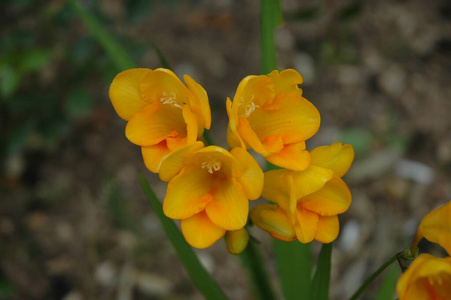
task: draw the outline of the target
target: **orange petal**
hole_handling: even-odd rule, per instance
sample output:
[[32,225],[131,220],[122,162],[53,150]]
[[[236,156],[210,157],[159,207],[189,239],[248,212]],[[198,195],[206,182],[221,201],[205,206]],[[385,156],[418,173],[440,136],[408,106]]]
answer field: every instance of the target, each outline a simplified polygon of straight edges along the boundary
[[244,143],[237,130],[238,122],[238,118],[237,114],[233,111],[232,107],[232,103],[230,99],[231,98],[227,98],[226,105],[227,112],[229,120],[228,128],[227,133],[227,141],[230,149],[241,146],[242,148],[246,148],[246,145]]
[[339,141],[329,146],[324,146],[318,147],[314,149],[310,152],[311,158],[311,164],[319,166],[333,170],[335,176],[341,177],[346,174],[350,167],[354,158],[354,150],[351,144],[342,145]]
[[109,96],[116,112],[123,120],[129,120],[134,113],[142,109],[151,103],[144,101],[141,95],[140,88],[140,83],[143,77],[145,77],[148,73],[152,71],[151,69],[139,68],[137,69],[132,69],[121,72],[114,79],[109,90]]
[[329,243],[335,240],[337,237],[339,233],[339,223],[338,216],[332,216],[324,217],[320,216],[319,218],[317,231],[314,239],[322,243]]
[[293,94],[277,94],[272,104],[266,104],[260,108],[252,112],[248,118],[249,123],[253,130],[260,140],[264,140],[268,136],[276,135],[281,136],[284,144],[291,144],[307,140],[311,137],[318,131],[320,124],[320,116],[318,111],[314,105],[304,98]]
[[239,124],[237,130],[241,138],[255,151],[260,154],[264,156],[268,156],[270,154],[264,147],[262,143],[259,138],[251,127],[248,121],[248,120],[243,117],[242,116],[239,120]]
[[162,181],[168,182],[178,174],[185,165],[191,164],[191,162],[187,161],[187,157],[196,151],[203,148],[204,144],[199,141],[193,144],[188,145],[178,150],[167,155],[163,161],[162,161],[159,173],[159,176]]
[[323,188],[326,183],[333,178],[333,171],[321,167],[315,166],[309,166],[306,170],[299,172],[291,172],[295,188],[295,192],[294,196],[297,200],[301,200],[304,197],[318,191]]
[[127,124],[126,129],[126,137],[133,143],[142,146],[150,146],[158,143],[167,137],[175,136],[186,137],[186,125],[182,115],[182,111],[178,109],[171,109],[170,107],[164,106],[158,102],[152,104],[137,112],[133,115]]
[[184,75],[184,80],[188,88],[193,95],[195,100],[191,104],[192,110],[201,116],[203,125],[205,129],[210,129],[211,123],[211,112],[207,94],[203,87],[197,83],[194,79],[187,75]]
[[346,184],[343,180],[335,176],[323,186],[324,187],[319,190],[300,199],[303,207],[315,212],[322,216],[332,216],[343,213],[349,208],[352,199],[350,191]]
[[207,214],[213,223],[227,230],[237,230],[243,227],[247,221],[249,202],[243,189],[239,183],[232,179],[230,179],[215,187],[211,192],[211,194],[214,199],[213,201],[209,202],[205,209]]
[[302,142],[285,145],[283,147],[279,152],[265,157],[269,162],[275,165],[283,168],[292,170],[297,171],[301,171],[307,168],[310,164],[310,153],[305,150],[305,142]]
[[297,222],[294,227],[298,240],[302,243],[308,243],[312,241],[315,237],[317,232],[319,219],[319,215],[304,208],[299,204],[296,211],[297,218]]
[[423,237],[432,242],[437,243],[443,247],[447,251],[450,256],[451,254],[451,201],[444,205],[430,212],[424,217],[419,226],[414,240],[412,244],[412,250],[415,249],[419,242]]
[[226,235],[225,236],[226,247],[228,251],[232,254],[236,255],[241,253],[247,247],[249,239],[249,235],[247,230],[244,228],[240,228],[242,229],[231,231],[227,231]]
[[202,129],[200,133],[199,131],[198,120],[191,110],[191,109],[188,105],[184,105],[183,107],[182,114],[187,126],[187,143],[190,144],[196,142],[198,135],[200,135],[201,134],[203,130]]
[[302,89],[299,88],[298,85],[303,83],[303,79],[301,75],[296,70],[290,69],[286,69],[279,73],[277,70],[272,71],[268,76],[272,81],[274,85],[276,94],[285,94],[283,93],[296,94],[302,97]]
[[239,172],[236,176],[239,182],[245,191],[246,195],[249,200],[253,200],[258,199],[261,195],[263,187],[264,176],[262,170],[254,158],[244,148],[237,147],[229,151],[235,158],[238,162],[239,168]]
[[142,97],[145,101],[153,103],[154,102],[159,102],[165,105],[177,108],[182,108],[184,104],[190,104],[193,98],[193,96],[188,89],[172,71],[160,68],[148,73],[142,78],[140,88]]
[[261,107],[267,103],[271,103],[275,95],[274,91],[274,87],[270,79],[266,76],[261,75],[259,76],[248,76],[241,81],[237,89],[237,91],[233,100],[233,110],[237,113],[238,117],[243,117],[248,115],[249,108],[252,106],[256,106]]
[[213,199],[209,192],[211,188],[209,184],[210,181],[206,172],[201,169],[194,167],[189,167],[187,168],[183,168],[182,171],[169,182],[163,204],[163,210],[166,216],[173,219],[184,219],[192,216],[202,211]]
[[145,165],[150,171],[154,173],[158,173],[160,168],[161,163],[164,156],[170,152],[168,148],[166,140],[164,140],[159,143],[155,145],[144,147],[141,148],[144,161]]
[[193,247],[202,249],[210,246],[225,235],[225,230],[212,223],[205,211],[200,212],[186,219],[181,220],[181,229],[186,241]]
[[281,169],[269,171],[264,173],[264,185],[262,195],[267,200],[277,203],[280,207],[286,211],[290,211],[290,200],[292,196],[293,182],[292,172],[286,170]]
[[292,241],[296,239],[296,234],[290,221],[288,217],[282,209],[276,205],[265,204],[261,205],[257,205],[251,210],[250,217],[253,223],[263,230],[267,232],[275,238],[285,241]]

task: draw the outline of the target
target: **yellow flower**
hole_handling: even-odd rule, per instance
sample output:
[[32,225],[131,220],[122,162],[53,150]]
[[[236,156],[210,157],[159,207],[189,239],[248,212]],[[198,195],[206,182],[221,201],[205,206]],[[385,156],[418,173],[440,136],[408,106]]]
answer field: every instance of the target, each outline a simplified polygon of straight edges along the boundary
[[451,257],[442,258],[438,258],[428,254],[422,254],[416,258],[410,266],[399,279],[396,287],[399,298],[399,300],[447,300],[451,299]]
[[256,161],[246,150],[238,147],[229,151],[217,146],[204,147],[203,142],[196,142],[166,156],[161,165],[159,176],[161,180],[169,182],[163,204],[163,210],[166,216],[173,219],[180,219],[182,232],[187,242],[197,248],[207,248],[224,235],[226,231],[238,230],[244,227],[247,221],[249,205],[248,200],[253,200],[260,197],[263,186],[263,173]]
[[320,127],[320,116],[318,111],[309,101],[302,97],[302,90],[297,87],[303,80],[300,74],[294,70],[290,69],[279,72],[275,70],[267,76],[248,76],[241,81],[232,102],[228,97],[227,102],[227,112],[229,117],[228,142],[231,148],[238,146],[251,148],[263,156],[270,162],[283,168],[299,171],[304,170],[310,164],[310,155],[305,149],[305,141],[314,135]]
[[251,212],[251,219],[258,226],[269,233],[274,237],[286,241],[297,239],[303,243],[308,243],[314,239],[323,243],[330,243],[337,237],[339,230],[338,214],[345,212],[351,204],[351,194],[348,187],[341,178],[348,170],[354,157],[354,152],[351,145],[342,145],[342,143],[334,143],[333,145],[319,147],[311,151],[311,165],[303,171],[277,170],[266,172],[263,194],[263,197],[277,204],[258,205]]
[[450,256],[451,254],[451,202],[450,202],[430,212],[424,217],[419,226],[413,242],[411,247],[411,251],[414,251],[417,246],[419,242],[423,237],[432,242],[437,243],[443,247],[447,251]]
[[150,171],[158,173],[162,159],[165,155],[186,145],[194,143],[202,134],[204,129],[210,129],[211,115],[207,95],[204,89],[188,75],[184,76],[186,86],[180,81],[174,73],[169,70],[160,68],[155,70],[141,68],[127,70],[120,73],[115,77],[110,87],[109,95],[114,108],[119,116],[128,122],[126,128],[126,136],[133,143],[142,147],[142,152],[145,164]]
[[226,235],[225,236],[226,247],[228,251],[232,254],[239,254],[247,247],[249,239],[249,235],[247,230],[244,228],[240,228],[242,229],[231,231],[227,231]]

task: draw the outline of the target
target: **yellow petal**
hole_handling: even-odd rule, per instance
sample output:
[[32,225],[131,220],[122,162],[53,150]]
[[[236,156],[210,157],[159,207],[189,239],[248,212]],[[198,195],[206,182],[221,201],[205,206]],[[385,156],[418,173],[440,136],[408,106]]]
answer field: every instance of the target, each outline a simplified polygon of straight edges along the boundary
[[451,255],[451,201],[444,205],[430,212],[424,217],[419,226],[414,240],[412,244],[412,250],[415,249],[419,242],[423,237],[432,242],[437,243],[441,246]]
[[257,106],[260,107],[267,103],[271,103],[275,95],[274,91],[274,87],[270,79],[266,76],[261,75],[259,76],[249,76],[243,79],[238,86],[237,91],[234,98],[232,107],[239,117],[247,117],[249,114],[250,108]]
[[254,158],[244,149],[240,147],[235,147],[230,152],[235,158],[238,162],[239,168],[239,172],[237,175],[237,179],[245,191],[246,195],[249,200],[253,200],[258,199],[261,195],[263,187],[264,176],[262,170]]
[[188,88],[193,95],[195,100],[191,104],[192,110],[201,116],[202,120],[202,123],[206,129],[210,129],[211,123],[211,112],[207,94],[203,87],[197,83],[194,79],[187,75],[184,75],[184,80]]
[[205,212],[203,211],[186,219],[181,220],[181,229],[184,236],[187,242],[193,247],[202,249],[210,246],[220,239],[225,234],[225,230],[212,223]]
[[415,259],[408,269],[403,274],[399,279],[397,283],[396,289],[400,300],[447,299],[451,299],[451,289],[449,288],[451,285],[451,257],[443,258],[438,258],[428,254],[423,253]]
[[165,157],[161,164],[159,172],[159,176],[162,181],[168,182],[179,173],[185,164],[189,164],[190,162],[186,162],[188,156],[198,150],[203,148],[204,144],[199,141],[193,144],[188,145],[176,151],[171,153]]
[[346,184],[343,180],[335,176],[323,186],[324,187],[319,190],[300,199],[301,203],[303,207],[315,212],[322,216],[332,216],[343,213],[349,208],[352,199],[350,191]]
[[324,217],[320,216],[319,218],[317,231],[316,233],[315,240],[316,240],[322,243],[329,243],[335,240],[337,237],[339,233],[339,221],[337,216],[332,216]]
[[290,221],[287,216],[281,208],[277,205],[264,204],[262,205],[257,205],[251,210],[250,217],[253,223],[263,230],[269,233],[273,237],[285,241],[292,241],[296,239],[296,234]]
[[354,157],[354,150],[351,144],[342,145],[339,141],[329,146],[323,146],[315,148],[311,152],[311,164],[319,166],[333,170],[335,176],[341,177],[346,174],[350,167],[353,161]]
[[314,105],[304,98],[293,94],[278,94],[270,104],[266,104],[252,112],[248,118],[247,118],[252,129],[262,142],[268,136],[276,135],[281,137],[284,144],[291,144],[307,140],[311,137],[318,131],[320,124],[320,116],[318,111]]
[[237,130],[238,122],[238,118],[237,114],[233,111],[232,106],[232,102],[229,97],[228,99],[227,97],[226,106],[229,121],[227,133],[227,141],[230,149],[237,147],[247,148],[246,147],[244,143]]
[[190,104],[193,100],[193,96],[188,89],[172,71],[160,68],[148,73],[142,78],[140,87],[142,97],[145,101],[153,103],[154,102],[160,102],[167,106],[170,106],[176,108],[182,108],[184,104]]
[[226,235],[225,236],[226,247],[228,251],[232,254],[236,255],[241,253],[247,246],[249,240],[249,236],[248,232],[245,228],[241,228],[241,229],[233,231],[227,231]]
[[186,137],[186,124],[184,120],[180,109],[172,109],[158,102],[156,102],[135,113],[128,122],[126,128],[126,137],[133,143],[142,146],[150,146],[158,143],[167,137],[173,137],[175,136]]
[[316,166],[309,166],[306,170],[299,172],[291,172],[295,188],[295,193],[293,196],[298,200],[306,196],[318,191],[323,188],[326,183],[333,178],[333,173],[331,170]]
[[150,171],[154,173],[158,173],[160,168],[161,162],[164,156],[170,152],[170,150],[168,149],[166,140],[163,140],[163,141],[155,145],[144,147],[141,148],[144,161],[145,165]]
[[180,173],[171,180],[168,185],[166,195],[163,202],[163,210],[166,216],[173,219],[184,219],[192,216],[202,211],[213,199],[209,193],[210,191],[209,179],[207,173],[201,169],[194,167],[188,167],[182,169]]
[[114,79],[109,90],[109,96],[116,112],[123,120],[129,120],[134,113],[142,109],[151,103],[144,101],[141,95],[140,88],[140,82],[146,75],[152,71],[151,69],[139,68],[137,69],[132,69],[121,72]]
[[299,204],[296,211],[297,218],[297,222],[294,227],[298,240],[302,243],[308,243],[312,241],[315,237],[317,232],[318,227],[319,215],[304,208]]
[[310,164],[310,153],[305,150],[305,142],[302,142],[284,145],[282,150],[275,154],[270,155],[265,157],[269,162],[275,165],[283,168],[292,170],[297,171],[301,171],[307,168]]
[[290,211],[290,200],[292,197],[293,181],[292,172],[282,169],[269,171],[264,173],[264,185],[262,195],[267,200],[277,203],[282,209],[286,211]]
[[276,94],[285,94],[283,93],[296,94],[302,97],[302,90],[297,86],[303,83],[303,79],[301,75],[296,71],[292,69],[286,69],[279,73],[277,70],[272,71],[268,76],[272,81],[274,85]]
[[242,117],[239,120],[239,124],[237,130],[237,131],[242,139],[255,151],[260,154],[264,156],[266,156],[270,155],[263,145],[260,139],[254,131],[246,118]]
[[198,120],[191,110],[191,109],[188,105],[184,105],[182,111],[183,117],[186,123],[187,129],[187,143],[190,144],[196,142],[198,135],[200,135],[202,131],[202,129],[200,133],[199,131]]
[[247,221],[249,202],[243,189],[239,183],[232,179],[229,179],[219,185],[215,186],[213,190],[210,192],[214,200],[208,203],[205,209],[207,214],[213,223],[227,230],[237,230],[243,227]]

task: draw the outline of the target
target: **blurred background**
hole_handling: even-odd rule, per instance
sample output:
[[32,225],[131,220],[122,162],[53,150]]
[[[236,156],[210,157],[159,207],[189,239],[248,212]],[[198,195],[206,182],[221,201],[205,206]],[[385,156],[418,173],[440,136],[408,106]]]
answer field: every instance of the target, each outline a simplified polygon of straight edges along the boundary
[[[144,167],[139,148],[127,141],[124,134],[125,122],[116,115],[108,97],[109,84],[121,68],[82,20],[80,12],[64,0],[5,0],[0,5],[0,280],[0,299],[203,299],[190,281],[144,196],[138,180],[138,172],[143,172],[162,200],[166,186]],[[331,299],[344,299],[352,294],[366,277],[384,261],[409,245],[420,219],[431,209],[451,199],[451,1],[389,0],[373,1],[339,0],[308,1],[282,0],[285,23],[276,33],[280,69],[294,68],[304,76],[304,96],[317,106],[322,116],[321,129],[308,144],[309,148],[340,141],[353,144],[356,151],[355,163],[345,178],[351,188],[353,200],[350,210],[341,216],[341,233],[334,245]],[[226,125],[225,98],[233,96],[240,80],[249,74],[259,74],[259,1],[102,0],[78,2],[111,34],[140,67],[157,68],[163,65],[158,48],[178,75],[189,74],[208,91],[213,115],[212,136],[217,144],[226,146]],[[222,240],[209,249],[196,251],[202,261],[231,299],[252,299],[245,273],[236,257],[228,254]],[[278,287],[270,237],[253,227],[252,234],[260,240],[269,271]],[[377,281],[362,299],[373,299],[380,284],[392,289],[400,269],[395,266]],[[419,246],[440,255],[442,250],[423,242]],[[315,252],[321,246],[314,243]]]

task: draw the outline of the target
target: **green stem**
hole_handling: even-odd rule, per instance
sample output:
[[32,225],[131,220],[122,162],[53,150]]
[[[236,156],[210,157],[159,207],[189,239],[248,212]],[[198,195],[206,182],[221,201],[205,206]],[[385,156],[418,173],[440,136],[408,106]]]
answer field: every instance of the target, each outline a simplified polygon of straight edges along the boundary
[[276,299],[275,295],[272,289],[272,286],[266,271],[264,268],[265,263],[264,263],[260,254],[257,250],[252,240],[249,240],[249,244],[246,248],[240,255],[242,262],[246,267],[252,284],[256,299],[262,299],[269,300]]
[[361,286],[349,299],[350,300],[354,300],[358,298],[362,293],[372,282],[375,279],[389,266],[398,259],[398,255],[401,253],[397,253],[389,259],[371,275]]
[[260,18],[261,26],[261,74],[267,74],[276,69],[277,69],[277,57],[274,33],[275,28],[282,22],[280,2],[279,0],[261,0],[261,14]]

